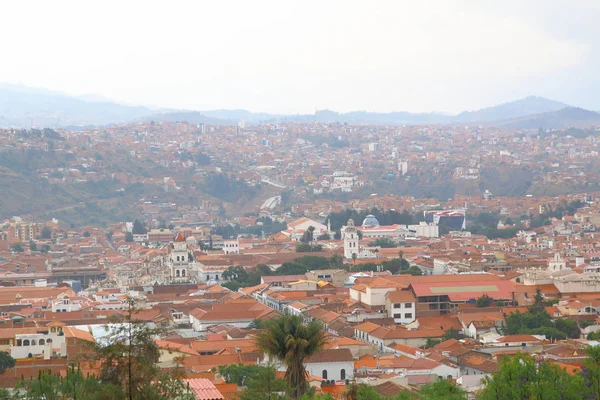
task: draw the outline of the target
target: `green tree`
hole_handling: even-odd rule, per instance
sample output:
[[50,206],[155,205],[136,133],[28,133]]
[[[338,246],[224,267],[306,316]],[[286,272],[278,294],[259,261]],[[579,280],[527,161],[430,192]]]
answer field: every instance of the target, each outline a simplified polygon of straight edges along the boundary
[[134,240],[133,234],[130,232],[126,232],[126,236],[125,238],[126,242],[133,242]]
[[[110,324],[105,327],[107,334],[103,340],[93,346],[95,359],[101,366],[100,380],[104,383],[109,383],[122,388],[129,400],[146,399],[149,393],[153,391],[158,392],[166,387],[172,377],[160,374],[157,364],[159,359],[160,353],[154,339],[163,336],[168,333],[165,329],[149,327],[146,322],[138,319],[137,315],[140,311],[136,306],[135,301],[129,297],[127,301],[127,308],[123,314],[118,314],[110,318]],[[165,396],[164,399],[174,398]]]
[[343,258],[340,254],[334,253],[329,260],[330,267],[336,269],[343,268],[344,266]]
[[381,238],[376,240],[369,243],[369,246],[375,246],[383,248],[394,248],[398,246],[388,238]]
[[308,271],[308,267],[300,263],[294,262],[285,262],[276,271],[277,275],[300,275],[304,274]]
[[423,274],[421,269],[418,267],[414,265],[413,264],[406,272],[409,274],[415,276],[420,276]]
[[24,250],[21,244],[22,243],[15,243],[10,246],[12,251],[17,252],[24,252]]
[[1,351],[0,354],[0,375],[4,373],[7,369],[13,368],[15,364],[15,360],[9,353],[5,351]]
[[595,399],[600,399],[600,346],[589,346],[586,350],[587,357],[582,368],[582,372],[585,386],[589,392],[586,398]]
[[476,306],[479,308],[483,308],[490,307],[493,301],[493,300],[487,293],[483,293],[476,301]]
[[313,245],[309,243],[301,243],[296,245],[296,252],[318,252],[322,251],[322,246],[320,245]]
[[147,229],[146,228],[138,219],[134,220],[132,231],[133,234],[145,234],[147,233]]
[[571,400],[586,398],[593,398],[585,396],[586,389],[581,375],[571,376],[562,368],[544,361],[539,363],[531,356],[524,354],[517,354],[516,356],[503,358],[497,372],[485,379],[485,387],[479,394],[479,400],[547,399],[554,400],[562,399]]
[[41,238],[44,239],[50,239],[52,236],[52,232],[50,228],[46,226],[44,226],[41,231]]
[[248,329],[266,329],[266,320],[257,319],[253,319],[249,325],[248,324]]
[[276,369],[272,366],[263,366],[258,368],[255,374],[249,377],[246,384],[246,390],[243,391],[240,396],[240,400],[271,400],[284,399],[288,396],[285,395],[288,390],[287,384],[285,380],[279,379],[276,378]]
[[258,347],[270,356],[276,358],[286,366],[285,378],[291,390],[292,397],[298,399],[307,391],[306,371],[303,363],[306,358],[322,350],[327,340],[326,334],[321,324],[316,320],[311,321],[308,325],[303,325],[301,316],[288,315],[270,320],[267,324],[267,330],[258,335],[256,340]]
[[444,341],[451,339],[459,340],[465,338],[465,335],[457,330],[453,328],[449,328],[444,334],[442,338],[443,342]]
[[428,349],[433,347],[442,342],[438,339],[434,339],[430,337],[428,337],[424,346],[423,347],[424,349]]
[[82,236],[86,238],[91,236],[90,232],[86,231],[82,234],[84,235]]
[[294,262],[302,264],[310,270],[321,269],[330,269],[330,260],[325,257],[309,255],[306,255],[295,259]]
[[312,243],[314,239],[314,235],[315,227],[311,225],[305,231],[302,237],[301,241],[305,243]]
[[60,379],[57,375],[45,373],[40,371],[36,380],[27,381],[21,380],[15,387],[15,399],[24,398],[30,400],[58,400],[62,397],[59,386],[60,386]]
[[597,341],[600,340],[600,331],[595,331],[597,332],[592,332],[587,335],[586,338],[588,340],[593,340]]
[[418,399],[427,400],[466,400],[468,397],[466,392],[462,388],[447,380],[443,379],[438,379],[437,381],[424,385],[418,393]]
[[29,244],[29,249],[32,251],[37,251],[37,245],[34,241],[30,241]]

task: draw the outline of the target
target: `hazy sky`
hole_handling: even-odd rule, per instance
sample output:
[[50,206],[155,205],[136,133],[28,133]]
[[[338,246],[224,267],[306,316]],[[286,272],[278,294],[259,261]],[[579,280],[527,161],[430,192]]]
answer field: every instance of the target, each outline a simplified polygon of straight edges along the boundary
[[128,103],[192,109],[244,108],[253,111],[288,113],[312,112],[317,109],[387,111],[400,110],[453,112],[484,107],[533,94],[600,111],[600,0],[432,1],[275,0],[143,1],[41,1],[2,1],[0,31],[0,82],[19,83],[77,94],[93,93]]

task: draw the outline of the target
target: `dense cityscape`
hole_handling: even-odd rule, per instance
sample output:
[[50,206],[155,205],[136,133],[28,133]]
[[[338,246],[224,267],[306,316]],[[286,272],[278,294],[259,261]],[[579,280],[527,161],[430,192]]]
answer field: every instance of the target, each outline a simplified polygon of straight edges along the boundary
[[88,2],[35,0],[2,4],[0,83],[0,400],[600,400],[600,68],[600,2],[480,1],[256,1]]
[[[381,396],[404,395],[448,377],[466,393],[480,392],[483,378],[497,372],[506,354],[530,354],[571,371],[583,368],[586,345],[597,338],[600,297],[600,253],[595,236],[600,217],[596,187],[597,129],[510,130],[475,126],[368,126],[331,123],[280,123],[228,126],[149,122],[94,129],[4,129],[1,138],[4,180],[21,176],[40,197],[24,204],[15,192],[2,194],[4,220],[0,226],[0,269],[4,348],[16,362],[3,374],[5,386],[15,386],[22,377],[32,379],[47,370],[63,374],[76,364],[85,376],[101,370],[100,361],[82,364],[80,357],[107,337],[103,325],[128,315],[135,300],[135,322],[167,332],[154,340],[158,369],[177,370],[199,391],[217,389],[225,399],[245,394],[245,384],[235,384],[222,369],[237,364],[274,369],[274,378],[284,369],[256,340],[271,322],[283,316],[298,316],[303,323],[318,321],[328,337],[320,350],[304,360],[308,386],[333,397],[345,396],[353,384],[367,385]],[[528,319],[538,305],[546,318],[538,323]]]

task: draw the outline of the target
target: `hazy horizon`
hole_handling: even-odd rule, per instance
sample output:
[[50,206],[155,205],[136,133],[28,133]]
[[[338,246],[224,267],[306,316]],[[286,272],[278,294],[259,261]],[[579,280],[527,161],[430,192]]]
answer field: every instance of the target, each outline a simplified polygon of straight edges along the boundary
[[455,1],[433,2],[386,1],[369,3],[346,1],[315,2],[231,1],[202,3],[177,1],[165,5],[142,2],[63,2],[5,3],[5,15],[12,15],[0,27],[0,35],[11,40],[4,45],[5,62],[0,65],[0,82],[37,87],[79,96],[92,94],[121,103],[166,108],[197,110],[239,109],[278,114],[314,113],[315,109],[329,109],[341,112],[362,110],[377,112],[397,111],[454,113],[488,107],[533,95],[593,110],[600,110],[600,79],[596,78],[600,65],[600,27],[595,23],[600,15],[600,3],[589,0],[570,4],[563,1],[529,2]]

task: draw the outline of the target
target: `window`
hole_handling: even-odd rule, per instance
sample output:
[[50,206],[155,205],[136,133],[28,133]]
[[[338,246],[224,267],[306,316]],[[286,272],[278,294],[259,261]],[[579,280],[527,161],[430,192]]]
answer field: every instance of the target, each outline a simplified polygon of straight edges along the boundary
[[186,270],[185,269],[181,271],[181,276],[184,277],[186,276]]
[[44,339],[40,339],[39,341],[39,345],[45,345],[45,343]]
[[413,315],[412,313],[405,313],[404,315],[405,319],[412,319]]
[[322,372],[322,378],[326,380],[328,379],[328,374],[326,369],[325,368]]
[[345,369],[341,369],[340,374],[340,378],[341,380],[345,380],[346,378],[346,373]]
[[35,340],[31,340],[31,345],[34,346],[36,345],[36,341]]
[[48,338],[50,339],[47,339],[46,343],[52,343],[52,339]]
[[24,340],[23,341],[23,346],[28,346],[30,345],[30,341],[26,339]]
[[180,270],[176,270],[176,277],[180,277]]
[[401,304],[399,303],[394,303],[393,307],[396,308],[401,308]]
[[412,308],[412,304],[414,303],[405,303],[404,306],[406,308]]
[[399,314],[394,314],[394,318],[397,319],[398,319],[402,318],[402,314],[398,313]]

